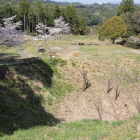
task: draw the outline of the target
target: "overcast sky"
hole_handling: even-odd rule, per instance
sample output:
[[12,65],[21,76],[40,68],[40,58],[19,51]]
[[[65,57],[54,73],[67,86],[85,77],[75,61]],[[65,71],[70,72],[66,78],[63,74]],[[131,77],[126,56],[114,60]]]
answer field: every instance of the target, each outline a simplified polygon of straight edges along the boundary
[[[118,3],[118,4],[123,0],[53,0],[51,1],[62,2],[79,2],[84,4],[88,4],[99,3],[105,3],[105,2],[114,4]],[[135,5],[136,4],[140,4],[140,0],[134,0]]]

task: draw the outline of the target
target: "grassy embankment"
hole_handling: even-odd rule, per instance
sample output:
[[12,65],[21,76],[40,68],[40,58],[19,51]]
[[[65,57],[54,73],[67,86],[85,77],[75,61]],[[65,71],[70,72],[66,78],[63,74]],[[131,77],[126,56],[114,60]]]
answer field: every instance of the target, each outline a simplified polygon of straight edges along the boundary
[[[52,97],[57,99],[56,101],[67,92],[67,93],[71,91],[72,90],[72,86],[64,81],[57,81],[53,78],[55,74],[55,76],[60,78],[61,80],[61,76],[57,70],[56,66],[60,64],[62,66],[65,61],[60,60],[56,60],[53,64],[50,64],[48,60],[48,62],[41,60],[36,60],[36,61],[18,65],[1,67],[1,69],[3,73],[2,78],[3,78],[0,82],[0,125],[0,134],[1,136],[5,134],[12,134],[14,130],[15,131],[19,129],[26,129],[34,126],[41,125],[46,125],[51,126],[56,124],[60,121],[50,114],[45,106],[53,104],[52,103]],[[62,86],[65,85],[65,88]]]

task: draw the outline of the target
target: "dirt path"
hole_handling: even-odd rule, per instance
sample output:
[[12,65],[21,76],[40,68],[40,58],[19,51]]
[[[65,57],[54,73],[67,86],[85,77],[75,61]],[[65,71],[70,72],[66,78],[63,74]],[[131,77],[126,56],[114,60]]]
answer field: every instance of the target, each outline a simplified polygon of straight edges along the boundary
[[140,54],[140,51],[138,50],[114,50],[115,52],[122,53],[126,53],[130,52],[138,54]]
[[33,55],[32,55],[25,52],[25,50],[19,49],[19,53],[20,53],[27,56],[28,58],[33,57],[38,57]]
[[[12,62],[0,64],[1,66],[4,65],[15,65],[24,63],[23,59],[18,60],[20,59],[16,60],[18,59],[14,59],[15,62]],[[25,50],[19,49],[19,53],[20,53],[27,56],[26,58],[37,57],[37,56],[32,55],[25,52]]]

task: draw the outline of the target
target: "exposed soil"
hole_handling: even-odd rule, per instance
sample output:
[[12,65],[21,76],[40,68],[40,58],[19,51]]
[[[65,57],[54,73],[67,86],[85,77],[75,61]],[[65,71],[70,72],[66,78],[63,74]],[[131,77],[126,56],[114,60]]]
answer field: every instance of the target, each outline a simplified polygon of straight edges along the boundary
[[[130,115],[125,105],[119,99],[116,101],[112,98],[114,98],[113,95],[109,97],[112,102],[116,112],[116,115],[111,104],[105,95],[101,96],[96,94],[92,94],[91,92],[87,91],[85,92],[81,92],[73,93],[69,95],[62,100],[60,105],[57,110],[58,111],[58,115],[57,117],[62,120],[69,122],[69,121],[73,121],[85,119],[99,119],[99,115],[97,110],[95,106],[95,102],[98,106],[99,100],[100,99],[102,99],[102,106],[104,111],[102,111],[102,120],[114,121],[117,120],[130,118]],[[129,111],[131,111],[131,115],[135,113],[136,111],[135,107],[133,106],[132,108],[133,103],[132,101],[128,101],[129,103]],[[95,95],[96,95],[96,99],[95,96]]]

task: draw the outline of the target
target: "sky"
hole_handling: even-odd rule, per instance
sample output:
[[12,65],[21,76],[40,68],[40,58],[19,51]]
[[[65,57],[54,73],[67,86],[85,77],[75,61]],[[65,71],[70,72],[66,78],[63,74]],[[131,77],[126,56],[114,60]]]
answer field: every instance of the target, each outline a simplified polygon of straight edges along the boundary
[[[53,0],[51,1],[62,2],[79,2],[84,4],[88,4],[99,3],[107,3],[105,2],[114,4],[118,4],[123,0]],[[140,4],[140,0],[134,0],[135,5],[136,4]]]

